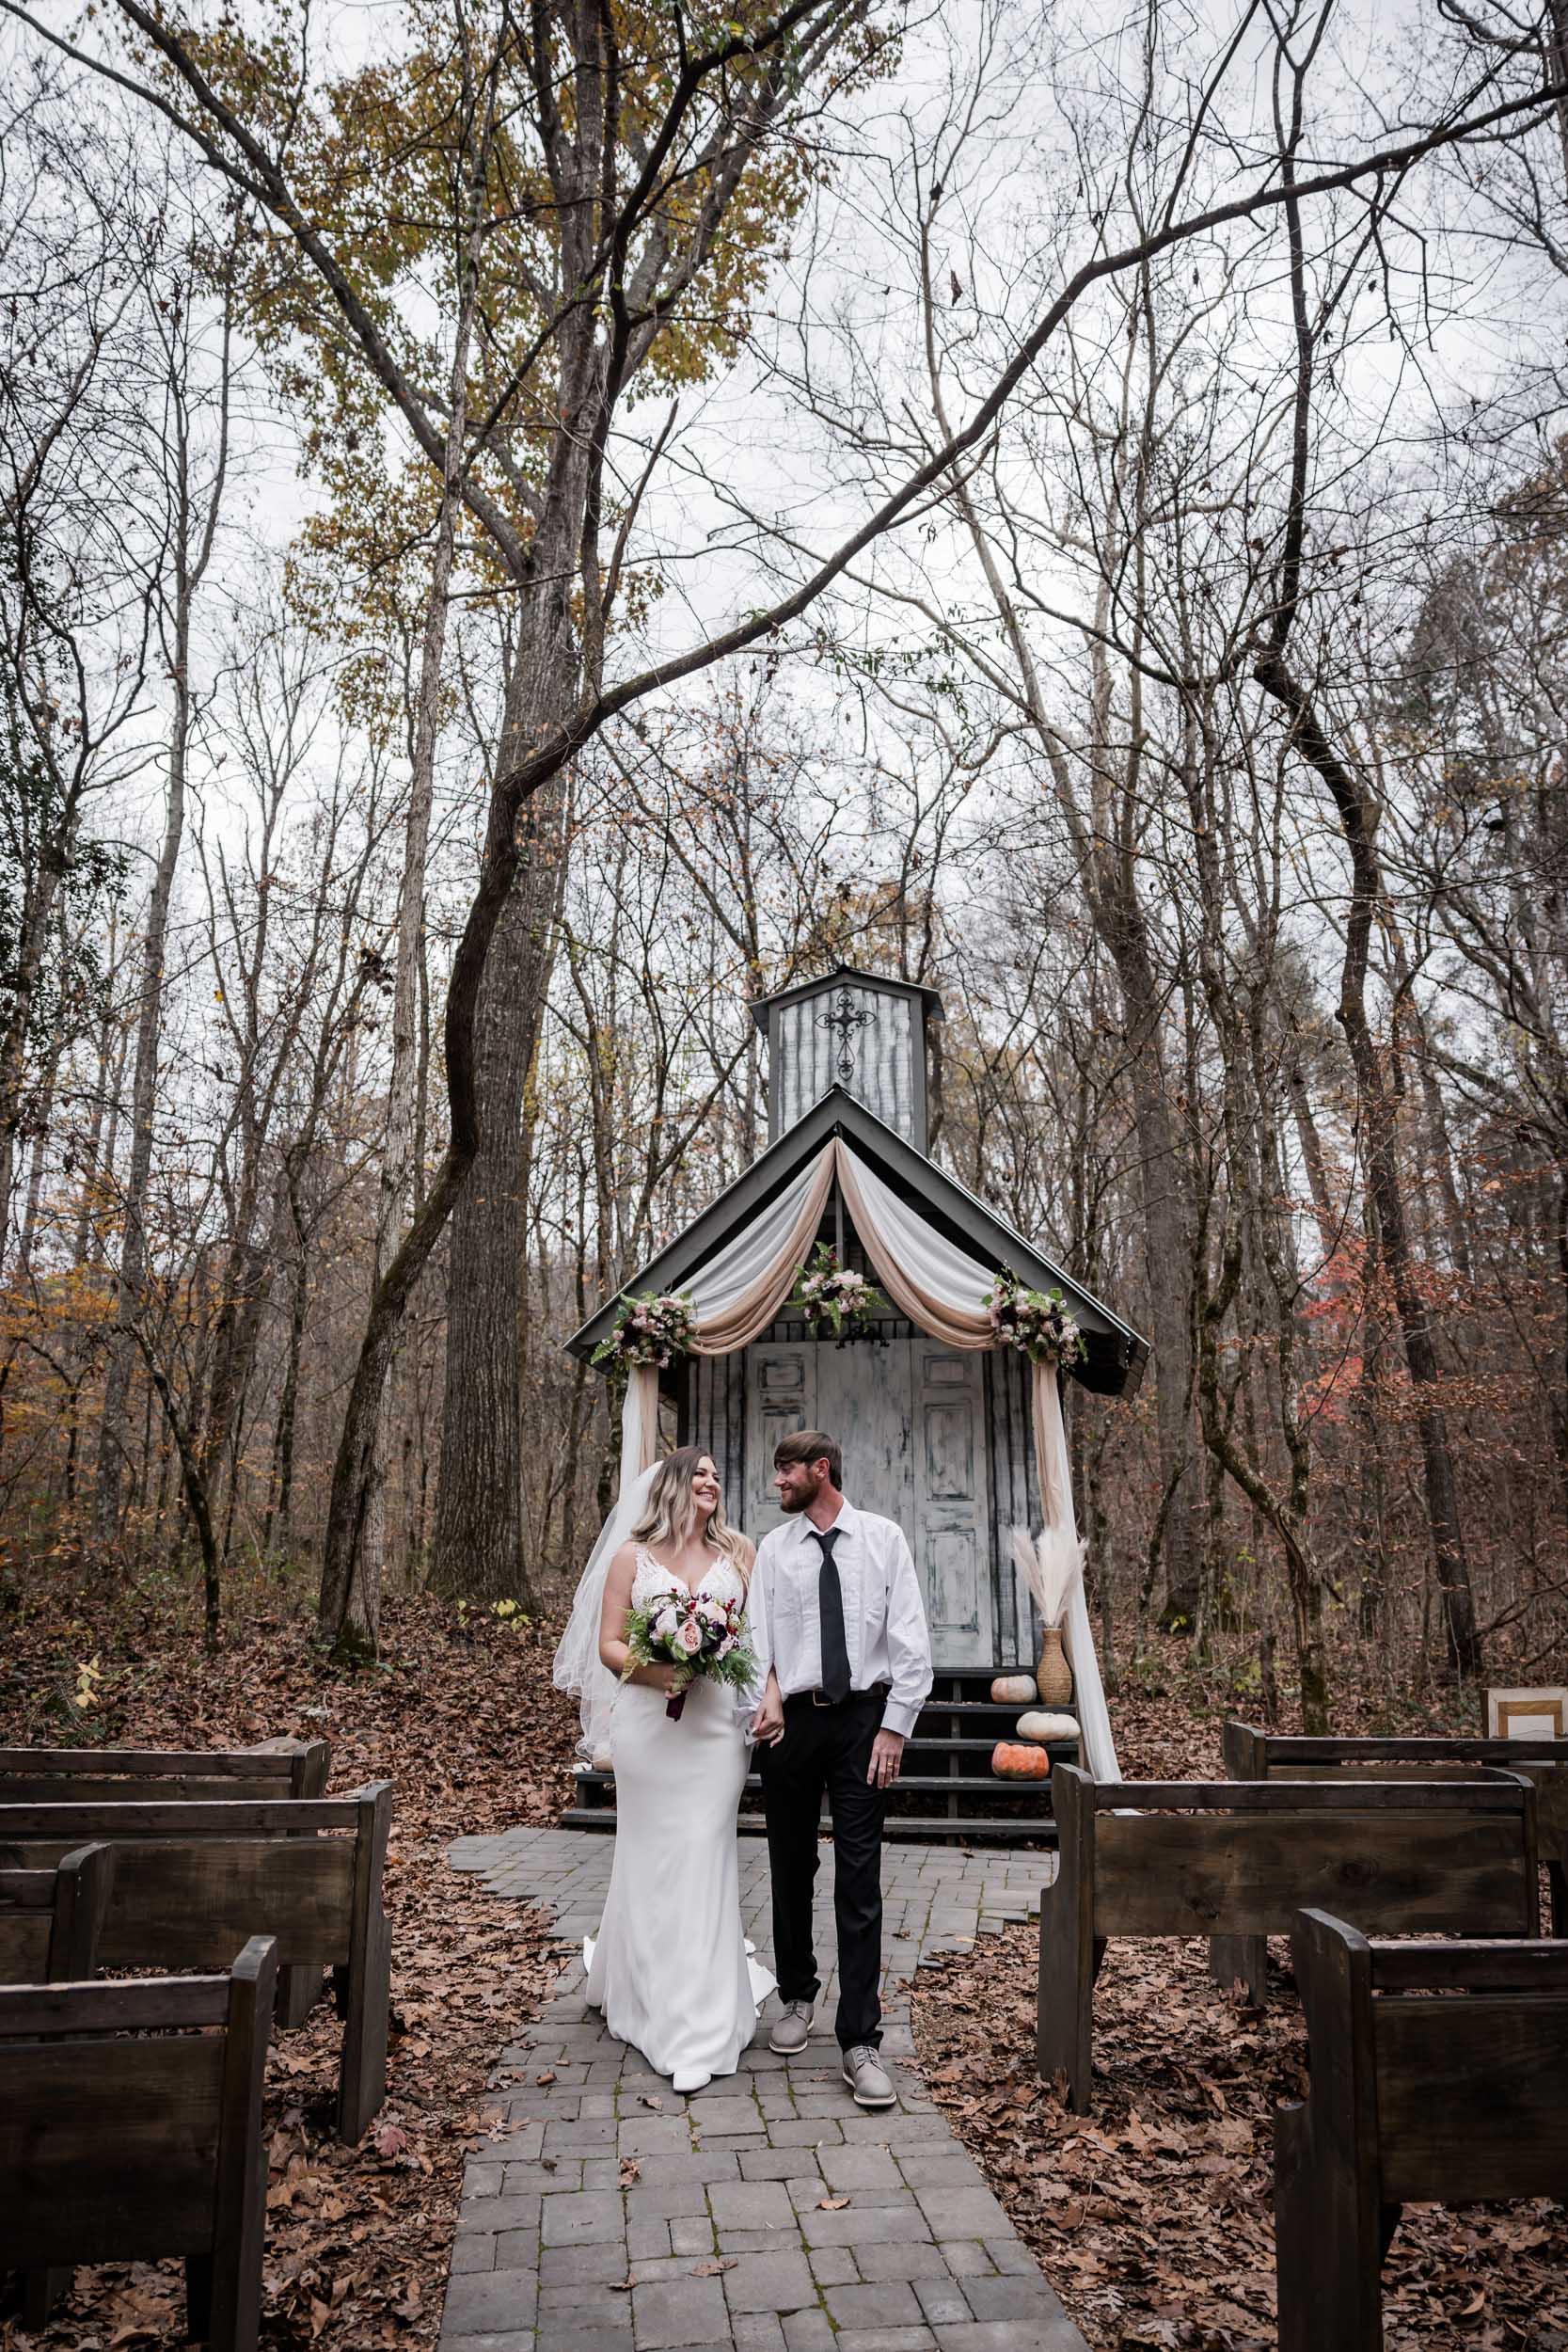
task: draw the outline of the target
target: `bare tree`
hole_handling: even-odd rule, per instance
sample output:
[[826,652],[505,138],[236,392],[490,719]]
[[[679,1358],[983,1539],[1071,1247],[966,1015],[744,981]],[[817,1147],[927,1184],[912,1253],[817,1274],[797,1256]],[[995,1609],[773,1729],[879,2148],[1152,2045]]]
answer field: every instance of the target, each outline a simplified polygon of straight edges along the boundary
[[[164,512],[150,570],[150,603],[170,695],[163,832],[147,904],[130,1111],[131,1154],[122,1195],[123,1228],[117,1283],[119,1329],[109,1355],[102,1418],[96,1504],[98,1540],[112,1542],[119,1525],[126,1413],[146,1263],[145,1217],[152,1155],[169,918],[184,831],[187,773],[198,696],[192,671],[198,599],[212,564],[230,472],[230,409],[233,396],[236,261],[246,226],[242,212],[231,213],[227,242],[214,261],[205,253],[206,229],[173,172],[166,168],[163,186],[150,192],[137,256],[148,334],[150,454]],[[180,233],[173,232],[169,215],[182,215]]]

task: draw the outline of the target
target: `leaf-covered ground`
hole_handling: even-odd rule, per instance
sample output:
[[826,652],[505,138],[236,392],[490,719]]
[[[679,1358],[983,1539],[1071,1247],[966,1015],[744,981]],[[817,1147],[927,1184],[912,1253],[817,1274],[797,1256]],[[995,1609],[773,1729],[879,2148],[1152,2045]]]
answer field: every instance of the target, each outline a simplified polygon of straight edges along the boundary
[[[1271,2122],[1275,2106],[1306,2091],[1306,2042],[1279,1944],[1268,2010],[1244,2009],[1209,1979],[1206,1947],[1196,1941],[1113,1942],[1095,1993],[1095,2111],[1074,2118],[1037,2080],[1033,2064],[1038,1930],[1019,1926],[921,1974],[913,2003],[919,2059],[935,2094],[1089,2343],[1096,2347],[1174,2346],[1199,2352],[1271,2352],[1275,2343]],[[1568,2344],[1568,2217],[1560,2204],[1533,2201],[1500,2206],[1408,2209],[1384,2269],[1386,2352],[1437,2352],[1437,2346],[1558,2352]],[[1219,1776],[1218,1717],[1195,1716],[1183,1697],[1122,1701],[1114,1709],[1125,1771],[1147,1777]],[[1380,1728],[1350,1704],[1338,1714],[1347,1728]]]
[[[204,1659],[189,1591],[174,1582],[74,1591],[59,1563],[37,1596],[0,1578],[0,1742],[215,1746],[291,1732],[332,1741],[334,1790],[388,1776],[398,1791],[387,1895],[393,1924],[393,2031],[388,2104],[361,2149],[340,2150],[330,2135],[338,2038],[329,2005],[275,2046],[267,2079],[271,2170],[262,2340],[270,2352],[430,2346],[436,2334],[466,2151],[482,2130],[482,2095],[516,2025],[547,1996],[557,1963],[545,1922],[446,1867],[442,1851],[453,1835],[557,1818],[567,1798],[574,1720],[548,1685],[554,1624],[517,1625],[419,1601],[389,1606],[384,1666],[356,1677],[330,1675],[309,1645],[307,1617],[280,1592],[234,1613],[216,1661]],[[1108,2071],[1090,2120],[1066,2116],[1033,2075],[1036,1932],[1022,1928],[921,1977],[915,2007],[920,2054],[937,2094],[1093,2345],[1172,2345],[1227,2352],[1272,2345],[1271,2121],[1275,2105],[1300,2092],[1306,2054],[1285,1981],[1266,2015],[1239,2009],[1209,1981],[1199,1944],[1113,1946],[1097,1994],[1097,2056]],[[1386,2268],[1388,2352],[1568,2346],[1568,2224],[1560,2206],[1524,2205],[1408,2216]],[[85,2272],[41,2343],[64,2352],[169,2352],[182,2336],[182,2294],[176,2265],[116,2265]],[[1169,1693],[1119,1698],[1115,1712],[1126,1769],[1158,1778],[1218,1772],[1218,1719],[1173,1679]],[[1337,1710],[1345,1728],[1404,1729],[1350,1700]],[[14,2320],[0,2320],[0,2352],[26,2345]]]
[[[359,2149],[341,2149],[331,2134],[339,2036],[329,1999],[274,2044],[266,2081],[270,2166],[262,2340],[274,2351],[356,2352],[372,2345],[421,2352],[436,2340],[466,2153],[482,2130],[482,2097],[514,2029],[547,1997],[557,1964],[545,1922],[519,1905],[499,1901],[443,1863],[444,1846],[457,1834],[554,1820],[566,1801],[575,1722],[548,1683],[557,1629],[415,1602],[388,1606],[383,1666],[351,1678],[329,1674],[309,1645],[307,1620],[277,1599],[234,1619],[216,1660],[202,1657],[196,1620],[180,1588],[54,1598],[23,1601],[9,1585],[0,1620],[0,1744],[120,1744],[201,1748],[289,1734],[330,1740],[334,1793],[382,1777],[396,1785],[386,1896],[392,1927],[392,2029],[388,2103]],[[40,2344],[77,2352],[163,2352],[182,2340],[184,2295],[178,2265],[85,2269]],[[0,2322],[0,2347],[30,2344],[14,2318]]]

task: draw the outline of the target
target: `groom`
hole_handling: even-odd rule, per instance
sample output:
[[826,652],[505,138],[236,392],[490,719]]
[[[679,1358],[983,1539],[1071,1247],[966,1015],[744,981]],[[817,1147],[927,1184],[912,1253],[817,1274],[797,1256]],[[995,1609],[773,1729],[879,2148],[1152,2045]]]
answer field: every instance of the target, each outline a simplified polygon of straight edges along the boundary
[[844,2055],[844,2077],[862,2107],[894,2106],[894,2086],[879,2061],[881,1937],[880,1855],[887,1790],[898,1779],[905,1740],[911,1734],[933,1680],[927,1626],[909,1544],[895,1522],[854,1508],[842,1491],[843,1459],[839,1444],[820,1430],[789,1435],[775,1447],[775,1483],[786,1521],[761,1541],[752,1579],[771,1659],[766,1692],[752,1726],[759,1753],[772,1883],[775,1968],[784,2010],[770,2035],[771,2050],[790,2057],[805,2051],[818,1985],[811,1914],[823,1788],[832,1805],[840,1993],[834,2027]]

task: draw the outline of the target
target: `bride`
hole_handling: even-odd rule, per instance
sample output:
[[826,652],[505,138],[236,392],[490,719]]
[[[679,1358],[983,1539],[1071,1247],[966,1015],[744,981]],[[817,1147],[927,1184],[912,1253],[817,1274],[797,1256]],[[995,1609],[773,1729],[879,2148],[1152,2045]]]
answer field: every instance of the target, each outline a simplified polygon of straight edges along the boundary
[[[706,1452],[684,1446],[642,1474],[590,1561],[556,1664],[556,1683],[580,1694],[587,1743],[600,1753],[607,1742],[616,1782],[616,1831],[611,1879],[598,1938],[590,1947],[586,1996],[614,2036],[636,2046],[679,2093],[699,2090],[716,2074],[732,2074],[756,2026],[756,2001],[773,1981],[748,1961],[739,1908],[736,1813],[748,1768],[747,1724],[754,1700],[701,1677],[690,1685],[678,1721],[666,1713],[674,1670],[665,1663],[635,1667],[624,1682],[626,1613],[666,1596],[747,1600],[753,1549],[725,1520],[718,1470]],[[591,1614],[601,1574],[594,1658],[586,1656]]]

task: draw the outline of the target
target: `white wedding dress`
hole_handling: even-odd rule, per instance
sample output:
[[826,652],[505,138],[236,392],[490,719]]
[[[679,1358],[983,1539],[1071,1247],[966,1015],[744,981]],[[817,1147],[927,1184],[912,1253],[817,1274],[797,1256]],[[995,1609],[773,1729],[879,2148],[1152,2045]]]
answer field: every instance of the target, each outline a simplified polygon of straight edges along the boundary
[[[756,2027],[756,2005],[775,1981],[749,1959],[739,1909],[736,1817],[750,1754],[733,1690],[701,1677],[689,1687],[679,1721],[670,1720],[665,1693],[652,1687],[625,1683],[615,1697],[610,1746],[616,1782],[616,1827],[611,1878],[598,1937],[590,1946],[586,1997],[616,2038],[638,2047],[657,2073],[681,2076],[731,2074]],[[634,1572],[630,1599],[640,1610],[669,1592],[685,1600],[686,1588],[644,1549]],[[722,1558],[705,1573],[699,1591],[721,1601],[745,1597],[745,1581],[732,1562]]]

